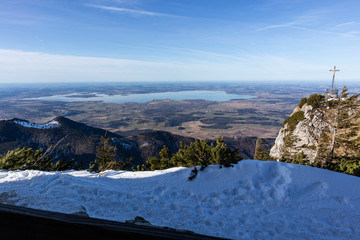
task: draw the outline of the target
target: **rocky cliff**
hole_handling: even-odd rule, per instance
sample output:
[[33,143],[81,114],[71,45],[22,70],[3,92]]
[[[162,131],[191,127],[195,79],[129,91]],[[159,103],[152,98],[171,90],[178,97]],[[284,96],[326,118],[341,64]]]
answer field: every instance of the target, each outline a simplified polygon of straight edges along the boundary
[[318,94],[312,95],[308,98],[304,98],[285,121],[280,131],[270,152],[270,156],[276,159],[296,159],[307,160],[311,163],[318,161],[322,162],[336,158],[345,158],[360,157],[360,100],[357,95],[349,97],[345,89],[342,94],[341,98],[333,98],[327,99],[325,95]]

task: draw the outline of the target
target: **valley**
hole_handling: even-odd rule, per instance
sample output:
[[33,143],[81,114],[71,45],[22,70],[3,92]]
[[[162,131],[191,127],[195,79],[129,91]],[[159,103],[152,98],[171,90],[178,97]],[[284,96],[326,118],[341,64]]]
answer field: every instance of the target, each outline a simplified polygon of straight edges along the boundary
[[[161,130],[184,136],[200,138],[214,139],[219,135],[230,138],[247,137],[275,138],[284,120],[292,111],[300,99],[311,94],[323,91],[328,86],[325,84],[309,85],[282,83],[253,83],[249,82],[207,83],[200,82],[196,83],[137,83],[69,84],[29,85],[17,86],[13,85],[0,87],[0,119],[20,118],[39,123],[46,122],[57,116],[64,116],[73,120],[84,123],[90,126],[101,128],[126,136],[154,130]],[[230,94],[251,95],[257,98],[225,101],[189,100],[172,100],[168,99],[154,100],[142,103],[131,102],[123,103],[118,103],[95,101],[77,101],[73,102],[34,100],[25,100],[23,99],[66,94],[81,93],[83,98],[94,97],[94,92],[107,95],[151,93],[174,91],[196,91],[194,90],[223,91]]]

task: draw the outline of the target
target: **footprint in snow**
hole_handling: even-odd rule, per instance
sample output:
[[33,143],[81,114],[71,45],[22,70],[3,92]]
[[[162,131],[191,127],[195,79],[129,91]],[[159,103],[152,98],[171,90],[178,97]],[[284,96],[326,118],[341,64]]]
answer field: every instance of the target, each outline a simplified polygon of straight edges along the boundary
[[208,195],[212,198],[216,198],[220,197],[220,194],[215,192],[213,192]]
[[177,210],[180,208],[178,206],[174,204],[170,204],[169,209],[172,210]]
[[154,189],[153,193],[157,195],[159,195],[163,194],[164,190],[165,192],[166,187],[162,186],[164,187],[158,187],[155,189]]
[[292,194],[295,198],[300,199],[305,199],[310,198],[310,199],[323,196],[328,188],[328,185],[325,183],[321,181],[317,181],[319,182],[312,183],[300,189]]

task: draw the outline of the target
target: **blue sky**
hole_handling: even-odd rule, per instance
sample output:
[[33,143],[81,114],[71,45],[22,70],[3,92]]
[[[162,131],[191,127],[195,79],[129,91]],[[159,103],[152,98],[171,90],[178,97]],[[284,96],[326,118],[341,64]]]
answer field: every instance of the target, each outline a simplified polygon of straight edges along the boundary
[[331,0],[255,0],[251,1],[233,0],[30,0],[0,0],[0,82],[37,82],[152,81],[322,81],[332,79],[329,69],[336,65],[340,70],[337,78],[346,81],[358,81],[360,61],[360,2],[356,0],[335,1]]

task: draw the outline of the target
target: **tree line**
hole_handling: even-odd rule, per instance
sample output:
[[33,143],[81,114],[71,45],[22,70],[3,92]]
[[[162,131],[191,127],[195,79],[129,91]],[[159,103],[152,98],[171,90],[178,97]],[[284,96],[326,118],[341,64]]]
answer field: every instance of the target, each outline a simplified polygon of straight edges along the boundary
[[[148,159],[145,164],[134,167],[132,165],[133,158],[117,158],[117,148],[110,143],[110,139],[105,136],[100,138],[100,143],[96,149],[96,159],[90,163],[87,169],[91,171],[101,172],[107,170],[122,170],[145,171],[160,170],[178,166],[189,167],[193,167],[192,174],[189,179],[193,179],[197,174],[198,171],[202,171],[209,165],[215,164],[220,166],[229,167],[236,163],[242,159],[238,153],[238,150],[233,150],[227,147],[221,136],[217,138],[216,144],[210,143],[206,140],[196,140],[188,145],[180,143],[180,148],[177,153],[172,153],[165,145],[158,155],[161,157],[153,157]],[[0,169],[13,170],[24,170],[29,169],[47,171],[60,171],[72,169],[78,169],[82,168],[82,163],[77,162],[73,159],[69,160],[63,159],[56,161],[50,157],[50,154],[42,149],[34,150],[31,148],[19,148],[8,151],[5,156],[0,156]]]

